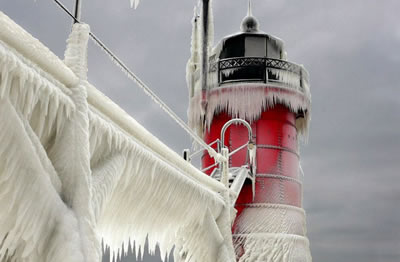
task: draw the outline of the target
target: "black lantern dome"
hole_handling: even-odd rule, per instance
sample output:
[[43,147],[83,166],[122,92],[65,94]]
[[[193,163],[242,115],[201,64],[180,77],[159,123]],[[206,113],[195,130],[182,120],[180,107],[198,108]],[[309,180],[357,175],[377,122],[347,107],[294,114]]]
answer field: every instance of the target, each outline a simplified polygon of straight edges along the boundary
[[257,32],[258,30],[259,24],[257,20],[254,16],[250,15],[247,15],[243,20],[241,26],[241,31],[244,32],[249,32],[247,33],[253,32]]
[[214,50],[215,50],[214,54],[216,58],[223,59],[237,57],[262,57],[286,60],[286,54],[284,50],[284,45],[282,40],[259,30],[259,23],[255,17],[249,11],[246,17],[242,20],[241,27],[241,32],[225,37],[217,46]]
[[241,26],[241,31],[235,34],[227,36],[220,41],[214,48],[211,53],[209,59],[211,70],[217,70],[218,80],[218,85],[220,85],[242,82],[260,82],[278,85],[282,85],[294,87],[300,89],[308,85],[308,74],[303,67],[294,63],[287,61],[287,55],[284,46],[284,42],[280,39],[264,32],[259,29],[259,21],[252,15],[250,3],[249,10],[246,16],[242,21]]

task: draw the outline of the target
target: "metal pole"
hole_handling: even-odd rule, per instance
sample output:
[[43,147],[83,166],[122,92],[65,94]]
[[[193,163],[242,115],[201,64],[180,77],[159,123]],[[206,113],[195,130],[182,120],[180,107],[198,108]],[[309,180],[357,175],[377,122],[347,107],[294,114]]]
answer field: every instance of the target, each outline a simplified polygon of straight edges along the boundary
[[205,107],[207,102],[208,74],[208,40],[209,42],[208,35],[209,5],[210,0],[202,0],[202,36],[201,69],[201,77],[202,99],[202,107]]
[[74,15],[75,18],[73,22],[76,23],[78,22],[76,21],[80,21],[81,17],[81,0],[75,0],[75,4]]
[[251,0],[249,0],[248,3],[248,16],[252,16],[252,4]]

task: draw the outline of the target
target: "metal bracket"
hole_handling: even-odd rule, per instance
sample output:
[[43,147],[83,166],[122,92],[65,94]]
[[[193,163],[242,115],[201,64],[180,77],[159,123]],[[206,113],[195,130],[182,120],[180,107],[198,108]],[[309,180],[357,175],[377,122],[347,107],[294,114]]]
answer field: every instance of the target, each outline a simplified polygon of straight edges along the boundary
[[[248,141],[247,146],[248,150],[247,152],[248,156],[248,163],[247,163],[249,167],[243,166],[240,168],[247,171],[246,172],[242,172],[234,177],[231,175],[233,181],[231,185],[231,189],[235,191],[239,194],[247,177],[252,181],[252,187],[253,201],[255,197],[255,186],[256,178],[255,180],[256,168],[256,146],[253,140],[252,129],[249,123],[242,119],[238,119],[233,119],[226,122],[221,131],[221,147],[226,149],[225,142],[225,134],[230,125],[239,123],[244,125],[248,130]],[[228,157],[235,153],[240,150],[236,150],[230,153]],[[234,202],[232,203],[236,203],[237,195]],[[239,148],[241,148],[247,145],[245,144]]]

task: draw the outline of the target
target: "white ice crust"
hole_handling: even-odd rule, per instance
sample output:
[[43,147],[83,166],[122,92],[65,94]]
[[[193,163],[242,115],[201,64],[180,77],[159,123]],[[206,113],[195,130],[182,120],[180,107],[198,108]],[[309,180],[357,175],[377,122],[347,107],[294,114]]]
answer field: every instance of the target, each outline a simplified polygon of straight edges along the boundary
[[[219,83],[218,76],[218,63],[222,45],[217,45],[210,53],[210,68],[213,64],[215,68],[209,70],[207,78],[208,87],[207,94],[207,109],[203,108],[202,102],[203,92],[201,88],[200,60],[199,56],[201,52],[200,48],[201,38],[199,30],[199,23],[194,22],[193,26],[191,46],[191,56],[187,64],[186,77],[189,90],[189,107],[188,112],[189,126],[201,136],[210,128],[214,115],[222,112],[226,112],[232,117],[238,117],[253,123],[259,118],[262,112],[279,104],[287,106],[292,112],[304,114],[296,122],[296,126],[300,140],[307,142],[308,134],[308,129],[311,117],[311,95],[308,80],[304,80],[300,85],[300,76],[288,70],[284,70],[275,68],[267,68],[265,73],[274,75],[277,81],[268,81],[268,83],[256,82],[245,82]],[[221,74],[226,77],[235,73],[240,68],[234,68],[230,69],[222,69]],[[280,39],[279,45],[284,45]]]
[[[189,90],[189,105],[188,112],[189,126],[201,136],[211,129],[214,116],[220,113],[226,113],[233,118],[240,118],[252,123],[258,120],[263,112],[278,105],[283,105],[300,116],[296,120],[296,127],[299,140],[307,141],[311,110],[311,98],[310,89],[307,78],[301,79],[301,75],[283,69],[273,68],[266,68],[266,77],[272,75],[275,80],[262,82],[242,81],[221,83],[218,75],[229,77],[241,68],[223,69],[220,73],[218,66],[210,69],[207,80],[208,88],[205,92],[201,88],[200,61],[199,56],[201,39],[199,35],[197,23],[193,23],[193,27],[191,51],[191,56],[188,62],[186,79]],[[261,203],[251,203],[243,210],[235,221],[233,236],[236,253],[240,262],[312,262],[308,240],[306,236],[306,219],[303,208],[283,204]],[[222,45],[217,45],[210,56],[210,64],[218,65]],[[302,181],[295,179],[301,185]],[[279,40],[280,46],[284,43]],[[206,96],[206,103],[203,102]]]
[[224,215],[229,207],[220,195],[226,189],[222,184],[211,179],[192,166],[163,144],[91,85],[87,82],[87,44],[90,28],[84,24],[75,24],[69,39],[64,62],[60,60],[39,42],[0,12],[0,121],[2,125],[0,132],[0,211],[0,240],[0,260],[35,262],[99,262],[101,254],[101,238],[116,254],[123,244],[127,246],[130,241],[143,246],[147,235],[152,248],[158,242],[164,254],[175,245],[175,261],[186,257],[186,261],[233,261],[227,251],[233,243],[225,240],[221,227],[230,223]]

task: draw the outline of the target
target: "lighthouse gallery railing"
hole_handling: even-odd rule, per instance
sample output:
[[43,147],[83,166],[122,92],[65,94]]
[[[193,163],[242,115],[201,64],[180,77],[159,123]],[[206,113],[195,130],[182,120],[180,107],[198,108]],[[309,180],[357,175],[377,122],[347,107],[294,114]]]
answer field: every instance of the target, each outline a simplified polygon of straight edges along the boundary
[[309,86],[309,78],[308,73],[303,66],[283,60],[263,57],[236,57],[223,59],[210,63],[210,71],[218,74],[218,86],[228,83],[241,82],[247,82],[280,83],[291,86],[302,91]]

